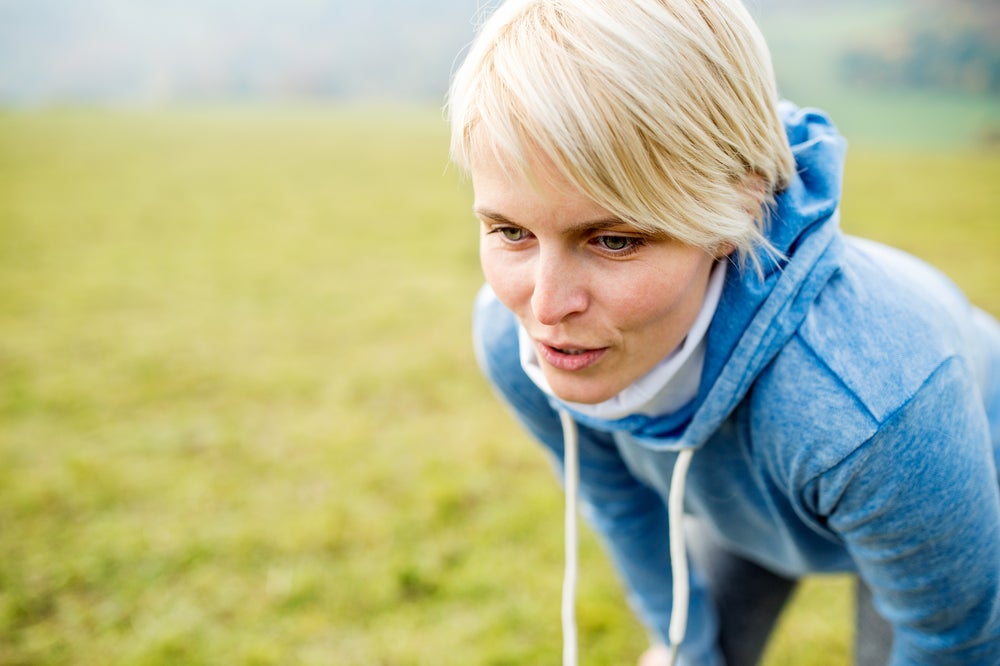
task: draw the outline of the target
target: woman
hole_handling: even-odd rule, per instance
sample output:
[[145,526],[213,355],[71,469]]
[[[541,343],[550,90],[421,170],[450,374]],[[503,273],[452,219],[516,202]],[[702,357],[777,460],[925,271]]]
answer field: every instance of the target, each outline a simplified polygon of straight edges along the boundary
[[568,501],[564,663],[575,663],[573,515],[577,497],[623,576],[635,609],[655,639],[642,664],[756,664],[777,615],[798,578],[816,572],[856,572],[859,582],[858,664],[1000,664],[1000,501],[996,463],[1000,442],[1000,325],[973,306],[941,274],[899,251],[843,235],[837,225],[844,143],[825,115],[778,102],[769,55],[754,22],[735,0],[511,0],[488,19],[451,84],[452,158],[472,175],[486,285],[476,303],[475,338],[479,361],[495,388],[563,470]]

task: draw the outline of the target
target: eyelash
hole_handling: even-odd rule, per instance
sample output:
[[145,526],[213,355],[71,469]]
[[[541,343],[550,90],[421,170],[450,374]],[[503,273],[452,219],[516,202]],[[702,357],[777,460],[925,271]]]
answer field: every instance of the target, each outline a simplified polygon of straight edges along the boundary
[[[588,242],[598,247],[600,251],[614,258],[620,258],[628,256],[636,252],[647,243],[643,237],[620,234],[599,234],[591,237]],[[521,243],[530,232],[522,228],[513,226],[495,226],[488,231],[489,235],[496,234],[501,236],[506,243]],[[625,241],[625,246],[620,249],[609,248],[606,244],[609,240]],[[507,232],[515,232],[519,238],[510,238]]]

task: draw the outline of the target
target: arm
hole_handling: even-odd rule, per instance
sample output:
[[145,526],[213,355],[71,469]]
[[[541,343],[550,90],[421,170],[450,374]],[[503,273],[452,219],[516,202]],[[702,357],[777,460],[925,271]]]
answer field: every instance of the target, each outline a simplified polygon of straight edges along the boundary
[[937,369],[918,393],[883,425],[867,443],[807,487],[807,494],[830,528],[842,538],[874,595],[877,609],[893,624],[895,636],[891,664],[1000,664],[1000,496],[988,427],[978,394],[959,359],[951,359]]

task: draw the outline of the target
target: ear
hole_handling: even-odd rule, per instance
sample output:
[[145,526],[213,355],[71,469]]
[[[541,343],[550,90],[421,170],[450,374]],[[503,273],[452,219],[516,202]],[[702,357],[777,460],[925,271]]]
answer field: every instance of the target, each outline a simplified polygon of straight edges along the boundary
[[742,190],[742,194],[747,200],[746,211],[755,217],[760,214],[760,209],[768,198],[771,190],[765,178],[760,174],[755,172],[751,172],[744,177],[739,183],[737,187]]
[[724,242],[717,246],[713,254],[715,259],[721,259],[730,255],[735,251],[735,244],[728,242]]

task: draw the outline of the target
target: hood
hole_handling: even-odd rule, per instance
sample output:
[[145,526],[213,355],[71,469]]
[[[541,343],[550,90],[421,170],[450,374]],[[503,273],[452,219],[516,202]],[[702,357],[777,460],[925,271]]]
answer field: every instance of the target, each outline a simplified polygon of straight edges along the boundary
[[604,431],[625,431],[650,448],[678,450],[697,447],[705,442],[743,398],[756,377],[800,326],[815,298],[837,270],[840,247],[838,207],[841,193],[843,166],[846,143],[825,114],[814,109],[799,108],[786,101],[779,107],[795,160],[796,173],[770,209],[766,234],[772,245],[786,256],[781,261],[764,261],[762,276],[751,267],[728,271],[719,306],[707,334],[707,351],[697,398],[676,413],[661,417],[635,415],[609,422],[575,412],[554,398],[556,408],[570,412],[579,423]]

